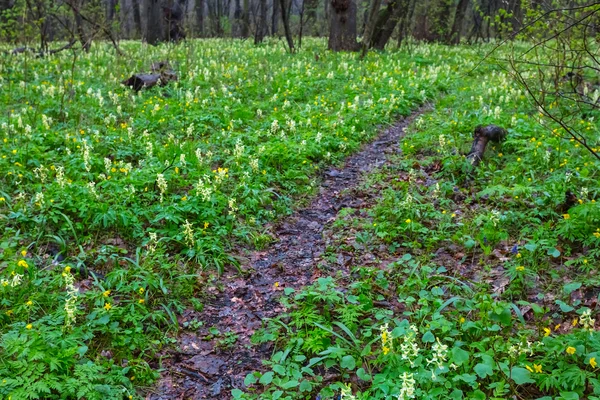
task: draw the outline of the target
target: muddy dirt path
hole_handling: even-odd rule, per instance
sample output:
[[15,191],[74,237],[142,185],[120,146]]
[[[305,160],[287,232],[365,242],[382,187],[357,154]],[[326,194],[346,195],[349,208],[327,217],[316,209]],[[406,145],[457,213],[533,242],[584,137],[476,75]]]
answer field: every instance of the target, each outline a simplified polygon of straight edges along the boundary
[[360,206],[361,199],[354,198],[346,192],[358,184],[363,174],[385,164],[388,154],[399,152],[398,142],[404,136],[406,127],[426,110],[425,106],[382,132],[371,142],[364,145],[360,152],[348,158],[342,169],[331,168],[324,173],[319,193],[310,204],[282,221],[273,229],[276,242],[264,251],[253,252],[243,267],[246,276],[231,272],[225,273],[211,290],[209,301],[202,312],[188,311],[181,316],[180,323],[198,320],[197,329],[184,331],[179,336],[178,349],[169,351],[168,356],[163,362],[164,371],[157,387],[145,397],[150,400],[185,399],[228,399],[232,388],[244,389],[243,380],[248,373],[262,368],[261,360],[270,358],[272,351],[271,345],[251,346],[250,339],[253,333],[260,328],[263,319],[273,317],[285,311],[277,299],[285,288],[297,289],[311,283],[320,276],[320,271],[314,267],[318,264],[326,245],[323,232],[335,218],[340,208]]

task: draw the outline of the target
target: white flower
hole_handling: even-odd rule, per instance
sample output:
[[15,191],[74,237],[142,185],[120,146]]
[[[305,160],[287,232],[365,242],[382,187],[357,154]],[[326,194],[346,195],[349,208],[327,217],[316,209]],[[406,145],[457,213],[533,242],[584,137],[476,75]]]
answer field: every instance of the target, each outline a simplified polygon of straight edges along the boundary
[[415,397],[415,386],[416,382],[412,373],[404,372],[400,377],[402,381],[402,384],[398,398],[398,400],[403,400],[410,399]]

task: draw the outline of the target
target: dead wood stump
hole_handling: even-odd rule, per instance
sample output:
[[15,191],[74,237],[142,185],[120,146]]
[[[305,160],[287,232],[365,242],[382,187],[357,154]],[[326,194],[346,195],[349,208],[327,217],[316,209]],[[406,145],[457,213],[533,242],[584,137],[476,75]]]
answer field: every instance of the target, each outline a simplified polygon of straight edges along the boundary
[[470,151],[467,156],[467,158],[474,167],[478,166],[482,159],[487,145],[490,141],[498,143],[504,140],[507,135],[507,131],[504,129],[493,124],[485,126],[480,125],[475,128],[474,133],[474,140]]

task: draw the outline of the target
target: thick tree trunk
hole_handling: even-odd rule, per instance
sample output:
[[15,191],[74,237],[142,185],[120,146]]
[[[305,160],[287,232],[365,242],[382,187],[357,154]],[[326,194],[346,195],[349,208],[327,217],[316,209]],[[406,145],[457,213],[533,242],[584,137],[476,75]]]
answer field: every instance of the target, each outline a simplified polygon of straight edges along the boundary
[[268,31],[267,16],[267,0],[260,0],[259,7],[259,19],[257,23],[254,44],[258,44],[262,42]]
[[455,45],[460,43],[460,37],[464,23],[464,20],[466,13],[470,0],[459,0],[456,10],[456,12],[451,31],[446,41],[448,43],[455,44]]
[[160,0],[145,0],[146,16],[147,19],[145,28],[145,32],[144,36],[148,44],[157,45],[163,38],[162,31],[162,26],[161,7]]
[[202,37],[204,32],[204,0],[195,0],[195,4],[196,26],[196,33],[198,37]]
[[356,40],[357,32],[357,6],[355,0],[331,0],[330,21],[330,29],[328,45],[328,49],[335,51],[359,51],[359,46]]

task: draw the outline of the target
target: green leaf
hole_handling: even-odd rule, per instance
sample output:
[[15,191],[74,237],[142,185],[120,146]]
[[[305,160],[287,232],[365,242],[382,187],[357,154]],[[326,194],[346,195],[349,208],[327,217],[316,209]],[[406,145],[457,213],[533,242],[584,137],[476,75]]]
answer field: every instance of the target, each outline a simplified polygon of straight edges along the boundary
[[239,389],[234,389],[231,391],[231,395],[232,395],[234,399],[240,399],[243,395],[244,393]]
[[511,378],[519,385],[525,384],[528,383],[535,383],[535,382],[531,377],[531,373],[527,369],[519,367],[513,367],[511,371]]
[[272,393],[271,398],[272,400],[276,400],[278,399],[282,396],[284,392],[280,390],[278,390]]
[[567,313],[573,311],[574,309],[573,307],[560,300],[556,300],[555,302],[560,308],[562,312]]
[[307,380],[303,380],[300,384],[299,389],[301,392],[308,392],[312,391],[312,384],[311,382]]
[[560,398],[559,396],[558,400],[579,400],[580,397],[579,396],[576,392],[560,392]]
[[566,294],[570,294],[581,287],[582,285],[582,283],[578,282],[574,282],[572,283],[571,283],[564,285],[563,290],[565,293]]
[[475,373],[476,372],[479,377],[483,379],[493,374],[493,368],[488,365],[482,363],[478,363],[474,368]]
[[547,254],[550,255],[555,258],[559,257],[561,254],[561,253],[558,249],[554,248],[550,248],[547,250]]
[[356,366],[356,362],[353,356],[349,355],[347,355],[343,357],[341,361],[341,367],[346,369],[353,370]]
[[281,385],[280,384],[281,388],[286,389],[286,390],[289,389],[299,386],[299,382],[296,380],[291,380]]
[[253,373],[248,373],[250,374],[247,374],[244,380],[244,385],[248,387],[257,382],[257,378],[256,377]]
[[360,368],[356,371],[356,375],[357,375],[359,379],[366,381],[370,381],[372,379],[371,375],[366,372],[364,368]]
[[270,371],[262,375],[259,381],[259,383],[263,385],[267,385],[271,383],[273,379],[274,373]]
[[457,365],[461,365],[467,361],[468,361],[469,357],[469,352],[466,351],[458,347],[453,347],[451,351],[453,360]]
[[281,365],[277,364],[278,365],[274,365],[272,369],[274,369],[272,370],[280,375],[284,376],[286,373],[286,372],[285,368]]
[[422,341],[427,343],[431,343],[435,342],[435,337],[431,331],[427,331],[424,335],[423,334]]

